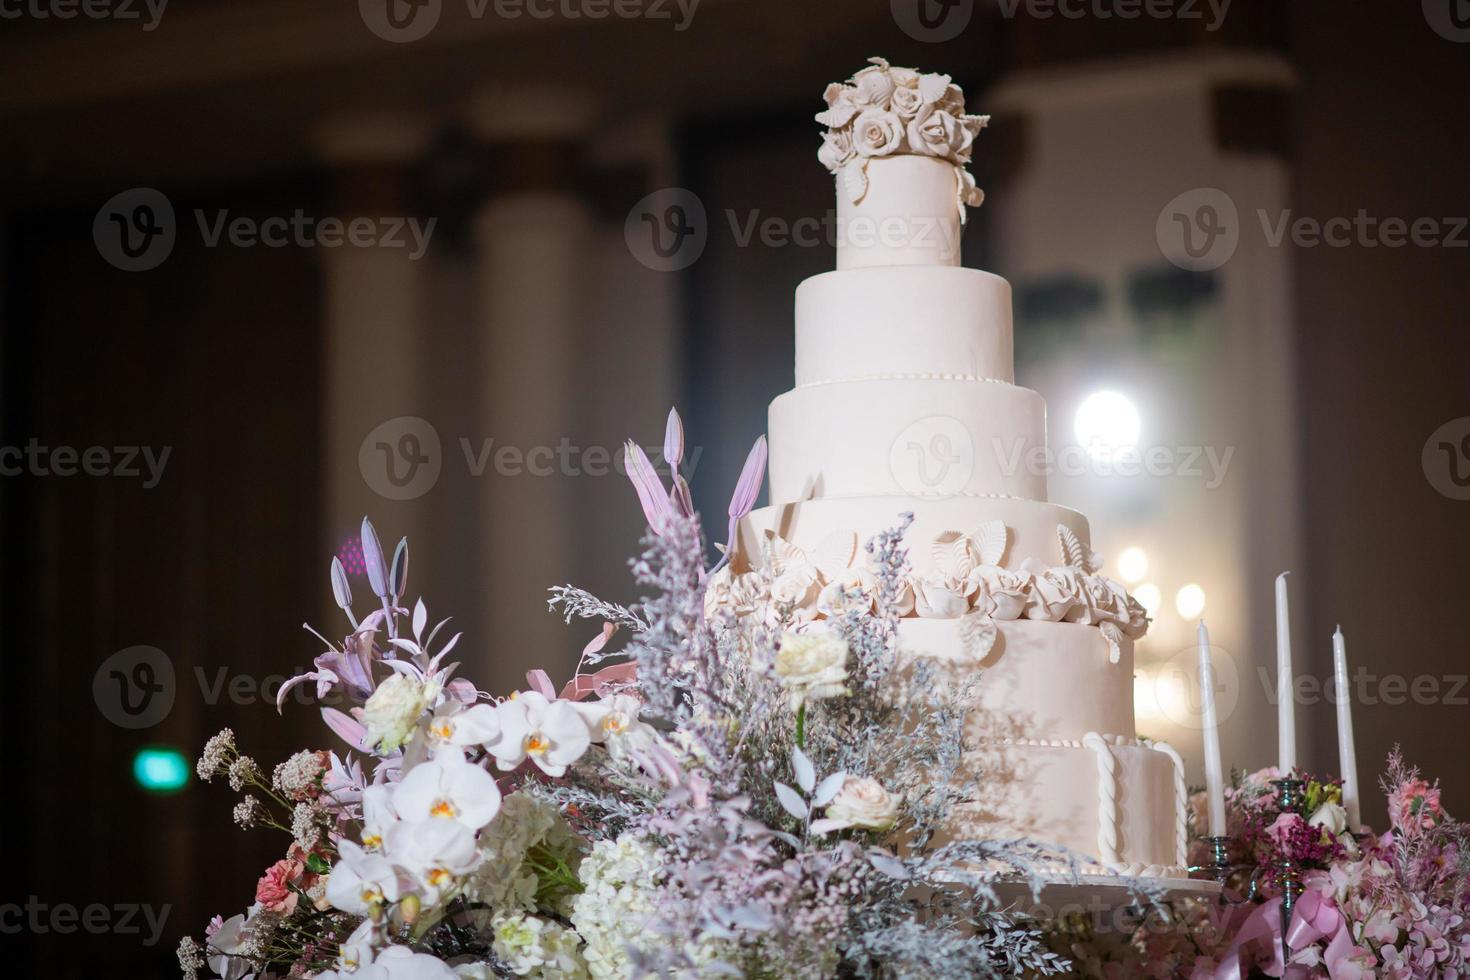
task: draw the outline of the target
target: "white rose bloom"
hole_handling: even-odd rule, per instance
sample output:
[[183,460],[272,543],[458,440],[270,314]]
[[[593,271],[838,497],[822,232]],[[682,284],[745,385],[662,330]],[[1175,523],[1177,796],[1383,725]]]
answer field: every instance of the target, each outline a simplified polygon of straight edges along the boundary
[[868,569],[860,567],[849,567],[832,575],[823,587],[817,597],[817,611],[828,617],[836,617],[850,611],[870,612],[874,609],[878,588],[877,580]]
[[405,674],[395,673],[380,684],[366,702],[362,719],[367,731],[366,741],[380,751],[386,753],[396,750],[408,739],[432,696],[424,684]]
[[848,644],[841,638],[826,632],[814,631],[800,634],[788,633],[783,637],[775,659],[774,669],[791,696],[794,711],[807,701],[846,695]]
[[1310,818],[1309,825],[1327,830],[1334,837],[1341,835],[1347,830],[1347,815],[1345,809],[1338,804],[1329,802],[1322,805]]
[[891,109],[902,118],[911,119],[923,106],[923,100],[916,88],[904,87],[895,88],[891,101]]
[[823,134],[823,142],[818,152],[818,160],[830,171],[835,172],[855,156],[852,145],[851,132],[844,130],[829,130]]
[[905,129],[902,121],[894,112],[873,108],[861,113],[853,123],[853,149],[861,157],[885,157],[897,151],[902,147]]
[[917,578],[912,583],[915,599],[915,612],[920,618],[955,619],[962,617],[969,610],[970,598],[974,588],[970,583],[948,579]]
[[973,135],[951,113],[925,105],[907,124],[906,133],[910,149],[916,153],[945,158],[951,158],[968,150],[973,140]]
[[876,781],[867,777],[849,776],[845,778],[841,788],[826,808],[827,818],[844,826],[883,831],[891,828],[897,820],[899,807],[898,800]]

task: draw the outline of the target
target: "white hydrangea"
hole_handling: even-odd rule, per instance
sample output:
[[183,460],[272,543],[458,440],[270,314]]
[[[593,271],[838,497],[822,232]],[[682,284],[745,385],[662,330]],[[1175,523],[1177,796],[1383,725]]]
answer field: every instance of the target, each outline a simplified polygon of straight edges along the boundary
[[501,912],[531,911],[538,882],[535,872],[524,866],[527,851],[543,842],[571,853],[571,832],[555,806],[523,793],[514,793],[504,798],[497,819],[481,832],[478,843],[480,862],[466,886],[473,900]]
[[636,837],[625,835],[613,841],[597,841],[581,863],[579,877],[585,890],[572,901],[571,922],[586,943],[583,953],[589,975],[596,980],[618,980],[631,974],[631,961],[626,948],[644,938],[646,918],[654,911],[653,896],[660,869],[657,853],[653,847]]
[[586,967],[579,953],[580,940],[577,933],[552,921],[535,916],[517,913],[497,917],[494,922],[493,951],[515,975],[545,980],[579,980],[588,976]]

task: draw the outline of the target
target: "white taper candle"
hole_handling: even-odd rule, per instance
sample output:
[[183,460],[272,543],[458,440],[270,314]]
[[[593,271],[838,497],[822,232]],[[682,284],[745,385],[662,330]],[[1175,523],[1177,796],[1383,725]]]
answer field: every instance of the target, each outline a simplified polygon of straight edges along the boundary
[[1222,837],[1227,835],[1227,829],[1224,796],[1224,780],[1219,739],[1217,710],[1215,697],[1216,679],[1205,622],[1201,619],[1197,632],[1198,640],[1199,674],[1203,720],[1202,728],[1209,822],[1209,836]]
[[1340,773],[1343,780],[1342,793],[1342,802],[1347,815],[1348,830],[1355,833],[1361,829],[1361,809],[1358,783],[1353,726],[1351,714],[1351,689],[1346,657],[1344,636],[1339,625],[1333,637],[1334,671],[1337,700],[1337,725]]
[[1279,769],[1281,778],[1289,778],[1296,764],[1295,708],[1294,699],[1295,695],[1286,579],[1289,572],[1283,572],[1275,579],[1277,651],[1277,676]]

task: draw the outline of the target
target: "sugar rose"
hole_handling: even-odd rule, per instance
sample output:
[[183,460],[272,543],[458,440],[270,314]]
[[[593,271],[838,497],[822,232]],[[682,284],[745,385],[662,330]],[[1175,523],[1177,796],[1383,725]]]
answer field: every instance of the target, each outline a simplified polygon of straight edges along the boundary
[[878,109],[870,109],[860,114],[853,124],[853,148],[857,154],[867,157],[882,157],[892,154],[900,148],[903,138],[904,128],[898,116],[891,112]]
[[845,779],[840,789],[826,809],[827,818],[848,826],[881,831],[889,829],[896,823],[898,815],[898,799],[887,791],[881,784],[871,778],[848,775]]
[[844,640],[826,632],[811,632],[802,634],[788,633],[783,637],[775,659],[775,672],[789,692],[794,711],[807,701],[823,699],[846,694],[848,647]]
[[957,155],[968,149],[973,139],[972,134],[950,113],[927,105],[908,123],[907,130],[908,142],[913,152],[940,157],[949,157]]

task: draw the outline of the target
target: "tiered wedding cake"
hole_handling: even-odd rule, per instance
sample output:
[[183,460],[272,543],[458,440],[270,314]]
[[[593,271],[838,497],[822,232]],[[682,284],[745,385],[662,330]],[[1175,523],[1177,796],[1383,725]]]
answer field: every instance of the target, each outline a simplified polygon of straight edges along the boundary
[[876,60],[848,84],[828,87],[822,160],[838,176],[838,270],[807,278],[796,291],[796,386],[770,406],[770,506],[756,511],[739,527],[732,578],[767,562],[776,594],[809,620],[830,614],[844,587],[872,585],[860,542],[914,513],[906,541],[915,573],[900,632],[903,651],[981,673],[972,723],[988,796],[971,806],[958,833],[975,837],[1024,836],[1059,844],[1123,874],[1183,876],[1186,793],[1180,759],[1169,747],[1135,737],[1132,642],[1147,630],[1147,615],[1120,585],[1102,576],[1083,515],[1048,502],[1041,453],[1046,444],[1046,405],[1036,392],[1014,385],[1010,287],[1002,277],[960,267],[959,241],[966,208],[982,199],[964,166],[986,117],[964,115],[963,93],[944,75],[923,75]]

